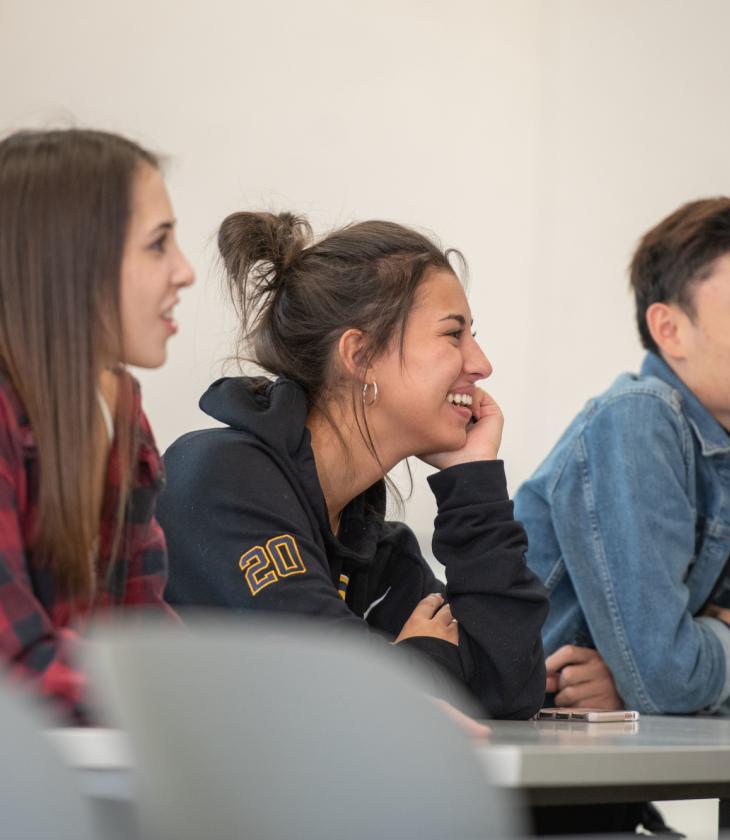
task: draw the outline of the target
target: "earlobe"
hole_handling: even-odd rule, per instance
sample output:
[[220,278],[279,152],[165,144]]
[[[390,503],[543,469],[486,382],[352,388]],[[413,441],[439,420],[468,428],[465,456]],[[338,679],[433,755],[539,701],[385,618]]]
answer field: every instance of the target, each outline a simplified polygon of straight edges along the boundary
[[667,356],[678,361],[685,357],[685,336],[684,323],[688,317],[677,304],[655,303],[648,307],[645,316],[648,329],[658,348]]

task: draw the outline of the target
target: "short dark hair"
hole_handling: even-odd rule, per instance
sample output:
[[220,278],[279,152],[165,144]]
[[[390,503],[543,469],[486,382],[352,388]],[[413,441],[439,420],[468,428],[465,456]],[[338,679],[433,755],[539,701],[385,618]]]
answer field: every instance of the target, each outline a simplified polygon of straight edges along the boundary
[[706,279],[712,274],[716,260],[730,251],[730,199],[723,196],[693,201],[682,206],[645,234],[640,241],[630,265],[630,283],[635,295],[637,324],[642,345],[648,350],[658,353],[658,348],[649,331],[646,320],[646,312],[650,305],[660,302],[677,304],[692,317],[694,313],[692,291],[695,284]]

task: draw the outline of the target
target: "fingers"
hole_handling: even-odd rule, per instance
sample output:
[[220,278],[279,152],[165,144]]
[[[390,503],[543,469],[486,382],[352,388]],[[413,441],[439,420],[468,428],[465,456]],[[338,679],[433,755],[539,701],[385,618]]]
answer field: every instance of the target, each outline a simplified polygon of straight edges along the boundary
[[623,702],[619,696],[610,670],[598,652],[592,649],[575,646],[564,646],[554,653],[546,662],[548,677],[546,681],[546,690],[555,694],[555,704],[565,706],[591,706],[604,709],[619,709],[623,707]]
[[437,621],[444,626],[448,626],[455,620],[452,615],[450,605],[447,603],[438,610],[434,617],[436,621]]
[[472,414],[476,422],[482,418],[482,406],[488,399],[486,392],[482,389],[478,387],[475,387],[472,397]]
[[420,601],[404,624],[395,640],[395,644],[415,636],[420,636],[440,638],[457,646],[459,642],[459,634],[458,625],[451,613],[450,605],[446,604],[444,596],[439,593],[433,593]]
[[487,726],[476,720],[468,716],[444,700],[437,698],[431,698],[434,703],[438,706],[451,718],[456,722],[467,735],[477,738],[485,738],[489,736],[490,730]]
[[564,667],[557,675],[557,680],[559,687],[573,686],[589,682],[605,681],[608,675],[608,671],[603,663],[595,663],[591,662],[584,665],[572,665]]
[[499,407],[493,397],[483,389],[479,387],[475,387],[472,399],[472,404],[473,412],[477,420],[487,414],[493,414],[500,411]]
[[444,603],[444,599],[442,595],[438,593],[433,593],[422,599],[415,607],[411,615],[414,617],[429,619],[433,618],[434,614],[441,608]]
[[559,689],[559,681],[557,675],[548,674],[546,681],[546,693],[555,694]]
[[595,658],[600,658],[599,654],[593,649],[581,647],[573,645],[565,645],[557,650],[546,659],[546,668],[549,674],[557,673],[569,665],[580,664],[585,663]]
[[458,631],[458,624],[452,615],[450,606],[448,603],[441,607],[434,617],[434,621],[442,627],[445,639],[455,645],[458,645],[459,638]]
[[459,644],[459,632],[457,620],[453,620],[443,631],[443,637],[447,641],[456,646]]
[[546,693],[555,693],[570,686],[575,686],[587,683],[597,682],[602,679],[605,681],[605,674],[596,675],[589,666],[582,666],[572,667],[570,666],[557,673],[548,674],[546,681]]
[[725,608],[717,607],[714,613],[713,617],[717,618],[727,624],[730,624],[730,608]]
[[573,687],[569,687],[555,694],[555,704],[558,706],[563,706],[567,707],[584,705],[584,695],[580,690]]
[[588,705],[588,698],[597,696],[596,687],[589,683],[585,683],[578,685],[570,685],[558,691],[555,696],[555,703],[559,706],[575,706]]
[[604,691],[591,684],[585,684],[581,686],[571,686],[556,694],[555,701],[557,706],[595,708],[609,710],[616,710],[624,707],[620,697],[613,691],[609,690]]

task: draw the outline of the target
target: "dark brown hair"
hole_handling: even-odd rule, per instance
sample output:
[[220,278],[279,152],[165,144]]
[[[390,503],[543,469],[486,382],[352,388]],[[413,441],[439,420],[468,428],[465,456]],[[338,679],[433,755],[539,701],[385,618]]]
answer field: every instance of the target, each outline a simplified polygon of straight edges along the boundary
[[[91,598],[95,587],[94,543],[99,529],[100,500],[95,496],[94,477],[99,467],[97,382],[104,365],[123,358],[119,292],[120,269],[130,213],[132,182],[140,164],[158,165],[153,155],[127,139],[104,132],[72,129],[53,131],[21,131],[0,141],[0,364],[12,382],[25,408],[37,446],[39,474],[39,503],[34,552],[36,559],[51,565],[56,579],[72,597]],[[133,447],[130,423],[117,425],[120,467],[119,529],[127,499]],[[128,389],[119,389],[122,402]]]
[[646,311],[651,304],[659,302],[679,304],[690,316],[694,315],[692,291],[695,284],[710,277],[715,261],[730,250],[730,198],[718,197],[690,202],[682,206],[645,234],[640,241],[630,266],[630,282],[635,295],[637,323],[642,344],[646,349],[658,353],[658,348],[649,331],[646,321]]
[[[290,213],[242,212],[229,215],[220,226],[218,243],[233,300],[242,318],[238,357],[249,357],[270,373],[294,380],[305,390],[310,410],[315,407],[327,417],[324,401],[337,381],[332,365],[334,347],[345,330],[356,327],[365,333],[369,342],[360,364],[363,371],[397,339],[402,352],[403,331],[417,291],[429,268],[454,272],[448,257],[459,252],[442,250],[423,234],[398,224],[384,221],[368,221],[345,226],[314,242],[309,222]],[[373,456],[378,457],[363,416],[364,428],[360,428]],[[357,423],[362,421],[357,409],[357,383],[353,383],[352,395]]]

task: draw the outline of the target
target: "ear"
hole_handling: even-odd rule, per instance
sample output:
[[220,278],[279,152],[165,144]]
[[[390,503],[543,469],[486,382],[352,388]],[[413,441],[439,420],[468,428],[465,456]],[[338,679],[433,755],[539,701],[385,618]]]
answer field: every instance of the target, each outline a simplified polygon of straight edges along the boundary
[[360,329],[351,328],[342,333],[338,342],[338,352],[340,363],[349,376],[362,382],[365,376],[364,362],[367,350],[367,340],[365,334]]
[[676,361],[681,361],[686,357],[688,329],[691,325],[690,319],[686,312],[675,303],[655,303],[648,306],[645,317],[648,329],[658,348],[668,357]]

